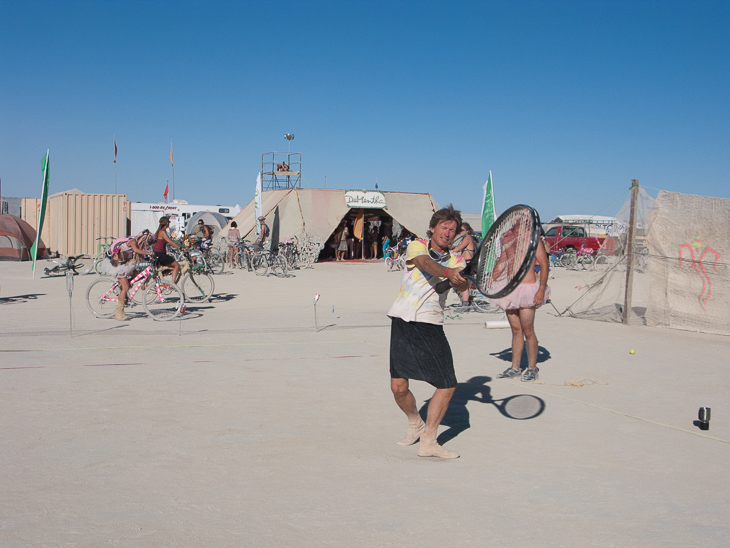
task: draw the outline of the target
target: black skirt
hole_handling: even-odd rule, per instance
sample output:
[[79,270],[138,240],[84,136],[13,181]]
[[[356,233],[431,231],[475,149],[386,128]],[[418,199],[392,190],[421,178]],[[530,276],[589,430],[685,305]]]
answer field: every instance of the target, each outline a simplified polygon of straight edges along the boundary
[[172,265],[175,261],[174,257],[171,256],[166,253],[155,252],[155,259],[160,266],[168,266]]
[[453,388],[457,386],[451,350],[445,335],[442,325],[419,322],[406,322],[399,318],[392,318],[390,350],[390,370],[391,378],[402,378],[425,381],[436,388]]

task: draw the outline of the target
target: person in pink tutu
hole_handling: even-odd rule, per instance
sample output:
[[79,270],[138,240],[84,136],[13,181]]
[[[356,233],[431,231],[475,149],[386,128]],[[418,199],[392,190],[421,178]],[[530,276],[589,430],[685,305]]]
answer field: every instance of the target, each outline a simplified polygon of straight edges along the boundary
[[[511,293],[504,297],[489,300],[495,305],[506,312],[507,319],[510,325],[512,334],[512,365],[503,372],[497,375],[497,378],[511,378],[520,377],[522,382],[537,381],[539,369],[537,368],[538,342],[534,329],[534,320],[536,308],[546,303],[550,296],[550,289],[547,285],[549,270],[549,260],[544,246],[541,242],[537,247],[536,255],[532,265],[522,283]],[[523,372],[520,367],[521,357],[526,344],[529,365]],[[504,252],[509,252],[511,247],[506,239],[502,243]],[[498,261],[495,272],[500,266]],[[509,238],[509,232],[504,237]]]

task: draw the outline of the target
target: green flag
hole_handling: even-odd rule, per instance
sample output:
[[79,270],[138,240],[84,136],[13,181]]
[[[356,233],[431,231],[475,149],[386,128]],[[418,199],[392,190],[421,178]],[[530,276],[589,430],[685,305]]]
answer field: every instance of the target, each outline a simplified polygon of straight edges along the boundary
[[483,238],[491,226],[494,222],[496,217],[495,213],[494,196],[491,171],[490,170],[488,179],[483,186],[484,196],[481,215],[482,219],[481,233]]
[[41,235],[41,231],[43,226],[47,200],[49,185],[49,149],[46,154],[42,159],[41,164],[43,175],[42,194],[41,199],[40,210],[38,220],[37,232],[35,241],[31,249],[32,265],[33,277],[35,274],[35,266]]

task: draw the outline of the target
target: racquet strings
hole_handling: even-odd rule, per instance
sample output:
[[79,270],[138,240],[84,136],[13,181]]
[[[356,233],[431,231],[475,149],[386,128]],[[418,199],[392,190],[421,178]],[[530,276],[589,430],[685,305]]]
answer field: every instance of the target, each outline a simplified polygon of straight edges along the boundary
[[502,406],[505,415],[513,419],[520,420],[531,419],[541,414],[545,406],[544,402],[538,397],[530,395],[518,395],[507,398],[503,401]]
[[489,240],[485,243],[480,258],[477,279],[477,287],[484,295],[496,295],[511,283],[519,273],[525,260],[528,256],[533,236],[534,225],[533,216],[530,210],[526,208],[520,208],[510,213],[501,220],[500,224],[489,236]]

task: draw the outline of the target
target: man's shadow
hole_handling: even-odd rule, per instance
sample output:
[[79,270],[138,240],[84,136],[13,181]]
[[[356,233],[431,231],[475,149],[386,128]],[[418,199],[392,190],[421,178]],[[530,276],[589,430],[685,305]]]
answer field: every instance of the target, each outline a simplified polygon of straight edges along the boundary
[[[439,444],[444,444],[451,440],[470,427],[469,416],[467,405],[468,401],[475,401],[481,403],[491,404],[495,403],[490,394],[490,387],[485,385],[493,379],[487,376],[476,376],[463,383],[458,383],[447,410],[441,424],[450,427],[439,435],[437,440]],[[420,408],[419,413],[425,423],[427,416],[427,410],[430,399]]]
[[[511,346],[499,352],[489,354],[505,361],[511,363],[513,355]],[[537,364],[543,363],[551,359],[551,354],[547,349],[541,346],[538,346]],[[520,367],[523,369],[528,366],[528,361],[526,347],[523,351],[520,362]]]

